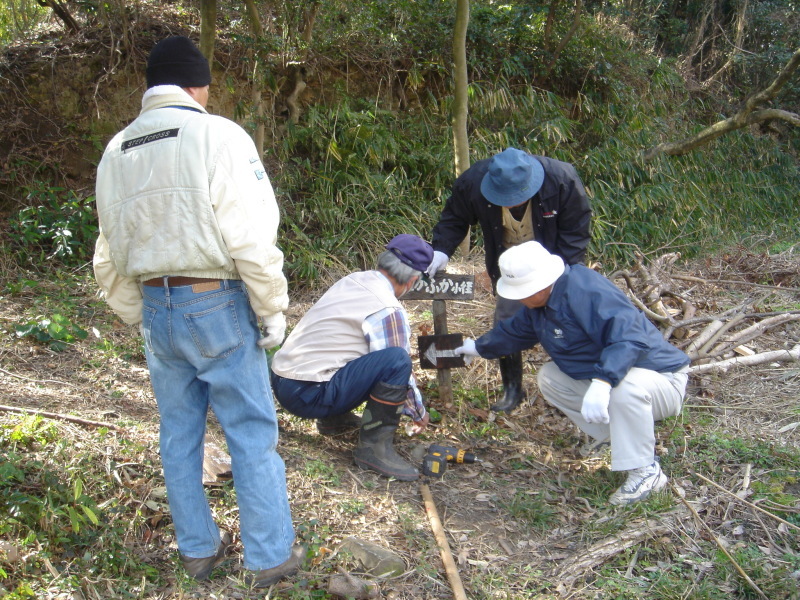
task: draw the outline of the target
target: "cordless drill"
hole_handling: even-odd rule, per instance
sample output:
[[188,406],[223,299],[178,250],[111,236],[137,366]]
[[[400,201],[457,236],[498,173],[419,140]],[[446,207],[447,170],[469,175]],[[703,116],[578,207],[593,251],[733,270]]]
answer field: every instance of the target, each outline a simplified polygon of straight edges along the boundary
[[446,470],[448,462],[453,462],[457,464],[465,463],[470,464],[481,461],[474,454],[465,452],[465,450],[452,447],[442,446],[437,444],[433,444],[429,447],[428,452],[423,461],[422,470],[424,475],[430,476],[441,477]]

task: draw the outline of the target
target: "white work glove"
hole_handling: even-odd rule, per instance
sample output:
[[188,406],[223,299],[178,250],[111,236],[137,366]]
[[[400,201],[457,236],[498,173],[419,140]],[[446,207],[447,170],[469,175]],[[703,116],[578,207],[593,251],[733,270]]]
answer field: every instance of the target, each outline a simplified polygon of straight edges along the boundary
[[464,361],[466,365],[469,365],[474,357],[478,357],[480,356],[476,349],[475,340],[471,338],[464,339],[463,345],[454,349],[453,352],[458,355],[463,355]]
[[257,344],[260,348],[269,349],[281,344],[285,338],[286,326],[286,322],[283,313],[277,313],[267,317],[260,317],[262,337],[258,340]]
[[429,277],[434,277],[436,273],[440,270],[444,270],[450,258],[445,253],[438,251],[434,251],[432,260],[426,272]]
[[611,385],[603,380],[597,379],[593,379],[583,398],[581,413],[584,419],[589,423],[594,423],[609,424],[609,415],[608,408],[610,400]]

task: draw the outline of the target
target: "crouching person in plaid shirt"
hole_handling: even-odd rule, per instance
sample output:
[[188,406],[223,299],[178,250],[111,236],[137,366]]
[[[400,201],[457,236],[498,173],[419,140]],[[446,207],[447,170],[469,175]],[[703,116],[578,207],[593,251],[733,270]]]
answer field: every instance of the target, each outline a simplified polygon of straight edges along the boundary
[[[412,372],[408,316],[398,299],[412,288],[429,266],[433,256],[432,247],[419,237],[403,233],[392,239],[377,260],[377,269],[353,273],[339,280],[313,305],[296,326],[272,360],[272,384],[275,396],[286,410],[299,417],[316,419],[318,431],[325,436],[360,427],[358,447],[354,451],[355,462],[360,468],[373,470],[384,476],[409,481],[419,478],[418,470],[396,453],[392,440],[403,413],[413,420],[412,433],[420,433],[426,428],[429,418]],[[365,401],[366,405],[360,420],[351,412]]]

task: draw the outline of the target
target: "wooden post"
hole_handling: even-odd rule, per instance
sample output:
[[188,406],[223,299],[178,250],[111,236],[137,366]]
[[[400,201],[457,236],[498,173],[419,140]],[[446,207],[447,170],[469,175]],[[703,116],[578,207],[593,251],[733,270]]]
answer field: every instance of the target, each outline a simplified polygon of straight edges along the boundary
[[[432,300],[432,309],[435,335],[444,335],[448,333],[446,306],[445,300],[471,300],[474,296],[474,276],[442,273],[430,281],[419,280],[412,289],[403,296],[403,300]],[[444,403],[449,403],[453,401],[451,373],[449,368],[440,368],[437,373],[440,400]]]
[[[434,325],[434,333],[438,335],[448,334],[446,306],[446,302],[443,300],[434,299],[432,303],[433,305],[432,309]],[[437,376],[440,401],[445,405],[452,402],[453,398],[452,391],[452,381],[450,369],[437,369]]]

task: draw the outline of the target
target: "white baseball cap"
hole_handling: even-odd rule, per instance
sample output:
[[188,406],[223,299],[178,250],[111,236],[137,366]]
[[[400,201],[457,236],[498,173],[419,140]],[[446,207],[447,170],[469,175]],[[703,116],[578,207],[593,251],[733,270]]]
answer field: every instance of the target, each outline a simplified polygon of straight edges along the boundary
[[565,265],[562,258],[549,252],[538,242],[530,241],[508,249],[501,255],[498,262],[501,273],[501,277],[497,285],[497,291],[500,296],[508,299],[517,300],[529,297],[546,288],[552,284],[564,273]]

